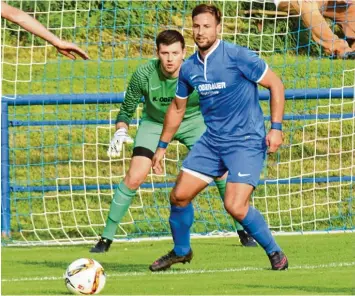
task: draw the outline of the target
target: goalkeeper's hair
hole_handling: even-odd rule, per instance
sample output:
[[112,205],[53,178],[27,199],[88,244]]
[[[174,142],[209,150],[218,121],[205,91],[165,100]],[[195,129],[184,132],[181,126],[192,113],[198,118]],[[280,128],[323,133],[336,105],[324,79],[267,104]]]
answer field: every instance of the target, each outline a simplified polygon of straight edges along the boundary
[[192,19],[196,16],[203,13],[209,13],[215,17],[217,24],[220,24],[221,20],[221,11],[216,6],[209,4],[200,4],[193,9],[192,14]]
[[174,44],[172,43],[180,42],[183,50],[185,47],[185,42],[184,38],[181,33],[175,30],[165,30],[161,32],[160,32],[157,37],[156,40],[156,45],[158,52],[160,44],[169,45]]

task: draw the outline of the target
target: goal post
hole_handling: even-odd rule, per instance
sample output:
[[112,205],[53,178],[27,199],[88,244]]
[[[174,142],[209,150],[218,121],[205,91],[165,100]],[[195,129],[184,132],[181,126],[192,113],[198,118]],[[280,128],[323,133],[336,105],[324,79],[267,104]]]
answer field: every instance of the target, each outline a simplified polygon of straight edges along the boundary
[[[1,20],[2,144],[2,202],[2,231],[12,245],[81,243],[95,240],[103,230],[114,190],[127,172],[132,152],[132,145],[125,145],[120,158],[108,158],[106,152],[114,131],[114,122],[131,75],[138,66],[155,57],[155,38],[161,30],[169,28],[181,31],[186,39],[188,55],[195,51],[191,28],[191,11],[200,1],[32,1],[5,1],[29,13],[61,38],[75,43],[88,52],[90,60],[70,60],[58,54],[52,46],[5,20]],[[284,143],[277,153],[267,156],[259,185],[253,195],[252,204],[260,210],[272,231],[283,233],[354,230],[355,110],[355,60],[330,58],[319,43],[312,38],[311,28],[305,26],[300,15],[278,10],[271,1],[234,1],[213,1],[222,11],[222,30],[220,38],[255,50],[282,79],[286,89],[286,103],[284,121]],[[115,239],[148,238],[170,236],[169,217],[169,194],[188,149],[175,141],[169,147],[165,160],[166,174],[162,176],[150,174],[140,188],[117,232]],[[233,221],[224,209],[216,187],[212,184],[194,200],[195,220],[192,230],[193,234],[224,233],[234,231]],[[260,103],[265,115],[266,128],[270,128],[269,93],[260,87]],[[140,104],[128,131],[133,138],[136,133],[142,110]],[[348,41],[336,21],[328,20],[329,27],[338,37]]]

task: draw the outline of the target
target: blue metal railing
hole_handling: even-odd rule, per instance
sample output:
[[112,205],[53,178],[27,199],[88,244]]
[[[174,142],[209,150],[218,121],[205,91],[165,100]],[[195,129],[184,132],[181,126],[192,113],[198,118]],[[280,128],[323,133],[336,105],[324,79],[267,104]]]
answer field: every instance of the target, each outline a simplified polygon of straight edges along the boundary
[[2,234],[8,236],[10,231],[10,219],[11,215],[10,206],[10,191],[9,168],[9,148],[8,125],[8,107],[7,103],[2,101],[1,104],[1,228]]
[[[65,104],[94,104],[117,103],[122,103],[124,98],[124,91],[119,93],[106,93],[84,94],[64,94],[30,95],[20,95],[13,99],[3,97],[1,101],[6,102],[10,105],[42,105]],[[338,98],[354,98],[354,87],[347,87],[340,89],[329,89],[325,88],[315,89],[289,89],[285,91],[285,96],[286,100],[305,99],[315,99]],[[269,100],[270,94],[268,90],[263,90],[259,92],[259,100]]]

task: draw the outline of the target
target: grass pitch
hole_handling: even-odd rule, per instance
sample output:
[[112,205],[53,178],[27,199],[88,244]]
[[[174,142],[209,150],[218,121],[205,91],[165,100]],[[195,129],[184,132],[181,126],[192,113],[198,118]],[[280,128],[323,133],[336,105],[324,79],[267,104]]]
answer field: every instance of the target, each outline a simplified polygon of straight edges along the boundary
[[243,248],[235,237],[198,239],[191,240],[195,255],[190,264],[183,265],[179,264],[173,266],[170,271],[159,273],[151,273],[148,269],[149,264],[172,248],[172,241],[133,242],[113,244],[107,254],[89,254],[90,245],[53,247],[2,247],[2,295],[68,295],[62,276],[67,266],[76,259],[83,257],[90,257],[100,262],[106,270],[107,282],[102,294],[120,295],[244,295],[276,294],[280,295],[311,294],[315,295],[334,294],[351,295],[355,293],[355,258],[354,254],[355,234],[350,234],[340,234],[285,236],[277,236],[276,240],[283,248],[289,259],[290,267],[288,271],[271,271],[268,259],[261,248]]

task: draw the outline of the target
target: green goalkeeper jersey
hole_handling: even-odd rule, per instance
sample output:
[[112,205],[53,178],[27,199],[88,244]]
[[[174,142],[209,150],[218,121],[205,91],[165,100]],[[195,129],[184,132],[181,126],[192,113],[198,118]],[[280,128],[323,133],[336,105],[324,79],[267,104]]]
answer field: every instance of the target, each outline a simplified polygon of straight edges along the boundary
[[[178,78],[170,79],[164,76],[160,68],[160,60],[154,60],[139,67],[132,76],[126,92],[124,101],[121,106],[116,122],[124,122],[129,125],[133,115],[142,97],[144,96],[145,102],[143,110],[142,119],[149,119],[161,123],[163,123],[166,112],[171,102],[175,96],[176,86]],[[185,114],[184,119],[190,118],[196,116],[201,116],[199,104],[199,96],[195,90],[189,97]]]

